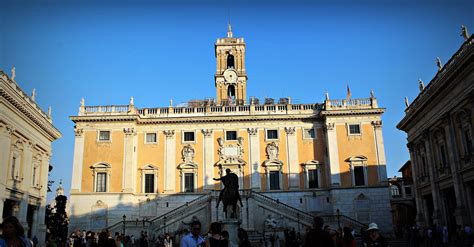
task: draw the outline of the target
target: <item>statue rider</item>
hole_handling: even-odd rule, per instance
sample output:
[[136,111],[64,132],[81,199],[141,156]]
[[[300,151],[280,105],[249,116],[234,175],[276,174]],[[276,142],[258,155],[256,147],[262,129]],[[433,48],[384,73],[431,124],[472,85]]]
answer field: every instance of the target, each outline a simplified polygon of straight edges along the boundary
[[242,201],[238,190],[239,190],[238,176],[234,173],[232,173],[230,169],[227,168],[225,171],[226,171],[226,175],[219,178],[212,178],[216,181],[217,181],[221,180],[225,187],[220,191],[218,201],[216,208],[218,208],[219,204],[223,198],[223,194],[224,190],[228,189],[229,190],[234,190],[238,198],[237,198],[240,203],[240,206],[243,207]]

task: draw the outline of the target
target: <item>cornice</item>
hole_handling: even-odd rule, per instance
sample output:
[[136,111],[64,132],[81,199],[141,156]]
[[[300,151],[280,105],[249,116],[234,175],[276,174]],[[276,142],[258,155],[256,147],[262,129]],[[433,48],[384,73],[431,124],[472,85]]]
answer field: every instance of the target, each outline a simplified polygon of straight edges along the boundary
[[[15,84],[8,81],[8,77],[2,72],[0,80],[2,86],[0,88],[0,99],[3,99],[7,103],[13,108],[19,111],[24,116],[28,119],[32,121],[35,125],[48,134],[51,140],[57,139],[61,137],[61,134],[58,129],[55,128],[50,119],[46,117],[46,114],[40,110],[36,103],[27,101],[25,98],[24,92]],[[16,89],[12,88],[12,84],[16,86]]]
[[336,116],[355,115],[372,115],[374,114],[379,115],[384,113],[386,109],[384,108],[376,108],[374,109],[354,109],[334,110],[324,110],[320,112],[321,117],[322,116]]
[[444,88],[450,84],[453,76],[458,76],[458,73],[462,72],[465,68],[471,65],[473,60],[474,60],[473,55],[474,46],[473,44],[474,34],[469,39],[465,41],[461,47],[452,56],[449,60],[428,84],[405,110],[406,114],[396,127],[401,130],[406,130],[408,126],[431,101],[432,103],[432,99],[440,94]]

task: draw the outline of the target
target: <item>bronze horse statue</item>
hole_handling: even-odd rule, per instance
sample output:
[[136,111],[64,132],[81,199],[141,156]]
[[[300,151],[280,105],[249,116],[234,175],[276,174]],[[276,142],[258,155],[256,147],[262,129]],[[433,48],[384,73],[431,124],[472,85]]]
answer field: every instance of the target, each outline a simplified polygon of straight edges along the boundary
[[239,201],[242,208],[243,206],[238,189],[239,188],[238,181],[238,176],[230,171],[230,169],[226,169],[226,175],[219,178],[214,178],[215,181],[221,180],[225,187],[220,192],[216,208],[218,208],[220,201],[224,202],[223,203],[223,211],[225,214],[226,219],[227,217],[228,207],[231,206],[232,208],[232,212],[230,218],[237,218],[237,201]]

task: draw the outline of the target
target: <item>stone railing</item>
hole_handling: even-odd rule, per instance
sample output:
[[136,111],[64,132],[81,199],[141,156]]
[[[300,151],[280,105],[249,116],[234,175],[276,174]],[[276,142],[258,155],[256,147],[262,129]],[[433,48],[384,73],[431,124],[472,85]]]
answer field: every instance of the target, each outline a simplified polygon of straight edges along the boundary
[[197,210],[205,206],[210,204],[211,197],[211,193],[208,193],[197,198],[189,202],[187,202],[181,206],[174,209],[164,214],[154,218],[150,220],[151,232],[159,232],[165,229],[171,225],[187,217],[192,213]]
[[322,104],[313,104],[281,105],[247,105],[225,106],[190,107],[175,107],[153,108],[143,108],[137,109],[132,106],[126,105],[94,106],[81,106],[79,112],[79,116],[90,116],[113,115],[138,115],[142,118],[155,118],[178,117],[220,116],[245,115],[287,115],[310,114],[318,114],[321,109],[322,111]]
[[312,225],[314,216],[298,209],[290,206],[277,200],[254,191],[250,191],[250,197],[266,206],[267,207],[271,208],[279,213],[284,213],[286,217],[298,221],[298,224],[302,224],[311,227]]
[[363,98],[359,99],[338,100],[340,99],[333,100],[326,100],[326,105],[325,103],[326,110],[348,109],[359,109],[376,108],[378,107],[376,103],[376,99],[374,98]]

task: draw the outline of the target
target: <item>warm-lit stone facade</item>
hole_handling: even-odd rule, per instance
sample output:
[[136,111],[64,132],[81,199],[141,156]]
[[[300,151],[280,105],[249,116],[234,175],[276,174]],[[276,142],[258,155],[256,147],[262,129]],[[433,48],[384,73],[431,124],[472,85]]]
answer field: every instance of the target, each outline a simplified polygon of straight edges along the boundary
[[230,29],[227,37],[218,39],[215,44],[217,64],[215,83],[217,96],[215,101],[190,102],[189,107],[136,108],[132,98],[128,105],[105,106],[86,106],[82,100],[78,115],[70,117],[75,124],[75,142],[71,197],[71,228],[98,229],[108,226],[115,231],[122,231],[122,223],[129,232],[134,228],[155,227],[149,231],[161,230],[175,231],[181,221],[188,221],[194,215],[206,225],[210,222],[222,219],[221,209],[215,210],[216,190],[221,188],[220,183],[213,180],[228,168],[238,175],[244,207],[240,213],[243,228],[261,231],[268,215],[302,232],[311,224],[311,213],[329,216],[340,212],[340,224],[356,224],[376,221],[385,230],[391,230],[391,220],[381,116],[385,110],[379,107],[375,96],[363,99],[331,100],[327,94],[323,103],[292,104],[291,99],[282,99],[276,103],[267,99],[265,104],[259,104],[255,98],[246,99],[245,44],[243,38],[233,38]]
[[0,209],[3,218],[10,216],[16,216],[25,228],[27,236],[31,237],[36,236],[43,244],[46,232],[45,219],[46,197],[48,181],[49,162],[52,154],[51,142],[61,137],[60,132],[53,126],[50,112],[44,113],[35,101],[35,92],[30,96],[26,95],[14,80],[14,68],[11,78],[0,70],[0,163],[1,167],[0,178]]
[[470,224],[474,223],[474,151],[472,139],[472,134],[474,123],[473,111],[474,107],[474,54],[473,35],[469,39],[464,32],[465,40],[461,47],[449,60],[443,67],[438,59],[439,68],[436,75],[426,87],[420,84],[420,92],[416,99],[405,109],[406,115],[396,127],[408,133],[408,146],[412,166],[413,182],[415,190],[417,213],[417,222],[421,225],[427,226],[432,224],[445,225],[453,229],[458,225]]

